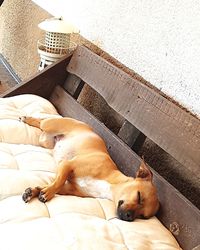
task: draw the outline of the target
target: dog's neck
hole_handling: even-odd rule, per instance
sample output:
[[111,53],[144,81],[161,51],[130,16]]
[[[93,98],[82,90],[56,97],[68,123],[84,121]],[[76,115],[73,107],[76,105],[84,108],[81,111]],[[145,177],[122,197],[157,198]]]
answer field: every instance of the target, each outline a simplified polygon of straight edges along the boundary
[[119,192],[125,183],[126,183],[133,180],[133,178],[132,177],[128,177],[124,175],[118,170],[114,170],[110,175],[103,179],[96,179],[89,176],[80,177],[75,179],[76,184],[81,188],[81,191],[83,191],[89,196],[95,197],[98,198],[107,198],[107,199],[115,201],[117,197],[116,196]]
[[109,174],[106,178],[106,182],[107,180],[110,184],[116,186],[114,185],[118,185],[126,182],[131,181],[135,178],[131,177],[129,177],[125,175],[118,170],[116,169],[117,170],[113,170],[111,174]]
[[118,195],[122,189],[125,184],[134,180],[134,178],[133,177],[129,177],[125,175],[118,170],[116,170],[112,172],[113,173],[109,175],[106,180],[110,183],[110,190],[112,194],[112,200],[116,203],[118,200]]

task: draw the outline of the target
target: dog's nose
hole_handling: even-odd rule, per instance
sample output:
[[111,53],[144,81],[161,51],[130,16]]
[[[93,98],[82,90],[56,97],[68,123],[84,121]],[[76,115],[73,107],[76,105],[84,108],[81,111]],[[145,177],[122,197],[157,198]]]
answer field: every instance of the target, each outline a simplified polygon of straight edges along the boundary
[[133,221],[135,217],[134,215],[134,211],[130,210],[129,210],[125,212],[124,215],[124,220],[127,221]]
[[122,210],[118,212],[118,215],[121,220],[128,221],[133,221],[135,218],[135,212],[132,210],[122,211]]

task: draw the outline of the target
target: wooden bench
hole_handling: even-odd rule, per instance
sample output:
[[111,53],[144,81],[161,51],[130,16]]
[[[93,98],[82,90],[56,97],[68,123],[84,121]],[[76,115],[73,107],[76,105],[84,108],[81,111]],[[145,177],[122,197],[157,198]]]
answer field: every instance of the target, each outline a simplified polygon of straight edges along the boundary
[[[143,142],[146,135],[181,163],[186,166],[190,165],[195,174],[199,171],[200,153],[200,122],[194,117],[151,89],[132,78],[132,77],[84,47],[78,47],[73,55],[69,55],[43,71],[37,74],[27,81],[20,84],[4,94],[0,97],[7,97],[15,95],[28,93],[40,95],[51,101],[61,115],[68,116],[81,120],[91,125],[99,135],[103,137],[106,142],[109,152],[121,171],[128,175],[133,176],[141,161],[140,157],[130,148],[138,149]],[[158,217],[161,221],[174,235],[184,250],[199,249],[200,245],[200,211],[156,172],[153,169],[154,175],[154,181],[158,189],[161,206]],[[124,117],[124,123],[119,132],[118,136],[113,133],[103,124],[78,103],[77,99],[85,83],[89,85],[103,97],[110,107]]]

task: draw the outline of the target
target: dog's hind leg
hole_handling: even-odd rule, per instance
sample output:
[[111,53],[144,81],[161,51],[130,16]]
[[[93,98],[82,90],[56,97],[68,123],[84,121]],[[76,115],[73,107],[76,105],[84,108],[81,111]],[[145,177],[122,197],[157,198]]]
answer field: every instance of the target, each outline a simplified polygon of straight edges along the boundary
[[42,119],[30,117],[23,116],[25,117],[21,117],[20,120],[28,124],[28,125],[36,127],[47,133],[57,135],[65,134],[72,130],[78,125],[79,128],[82,127],[92,130],[91,129],[89,126],[82,122],[71,118],[65,117],[57,117]]
[[70,131],[74,130],[76,126],[79,128],[84,128],[91,129],[89,126],[82,122],[71,118],[65,117],[61,117],[59,118],[48,118],[41,121],[40,125],[40,129],[48,133],[57,134],[57,135],[66,134]]
[[82,122],[71,118],[65,117],[59,117],[45,118],[43,119],[25,116],[22,117],[20,117],[19,120],[31,126],[38,128],[47,133],[54,134],[64,134],[68,131],[71,131],[77,124],[80,128],[80,126],[88,127],[89,126]]
[[[44,131],[43,131],[40,136],[39,141],[40,146],[50,149],[53,149],[55,145],[55,135],[53,134],[47,133]],[[20,121],[22,121],[27,124],[34,127],[41,129],[41,122],[45,119],[36,118],[32,117],[24,116],[22,117],[20,117]]]
[[19,118],[19,120],[31,126],[38,128],[40,128],[40,124],[42,120],[43,120],[45,119],[36,118],[27,116],[23,116]]

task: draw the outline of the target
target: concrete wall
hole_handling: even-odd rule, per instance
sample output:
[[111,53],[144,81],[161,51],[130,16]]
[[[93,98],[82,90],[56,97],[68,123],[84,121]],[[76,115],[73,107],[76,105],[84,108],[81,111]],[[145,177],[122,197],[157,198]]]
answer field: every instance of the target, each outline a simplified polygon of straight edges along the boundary
[[37,51],[37,41],[39,37],[43,34],[37,26],[39,22],[40,22],[51,15],[40,8],[31,1],[29,0],[20,0],[16,2],[15,0],[5,0],[0,9],[0,51],[10,64],[21,79],[25,79],[30,77],[32,75],[38,70],[39,58]]
[[102,1],[96,0],[76,0],[72,1],[60,0],[48,0],[48,5],[46,0],[33,0],[39,5],[54,15],[60,15],[80,29],[80,33],[89,40],[95,43],[118,60],[136,72],[160,90],[200,117],[200,72],[199,68],[200,62],[200,2],[195,0],[163,0],[159,1],[155,0],[148,1],[144,0],[126,0],[122,1],[118,0],[106,0]]

